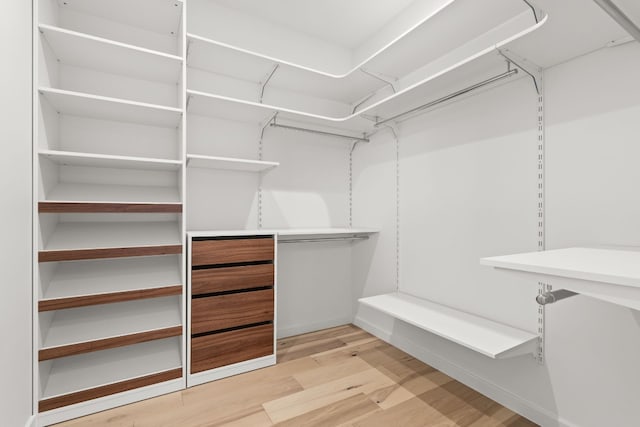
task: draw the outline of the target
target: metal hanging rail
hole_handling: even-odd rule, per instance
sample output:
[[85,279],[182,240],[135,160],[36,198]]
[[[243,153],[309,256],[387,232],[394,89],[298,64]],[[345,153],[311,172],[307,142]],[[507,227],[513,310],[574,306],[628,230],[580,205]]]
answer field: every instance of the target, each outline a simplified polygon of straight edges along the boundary
[[293,126],[276,123],[275,119],[271,121],[270,126],[280,128],[297,131],[311,133],[329,137],[333,137],[368,143],[370,138],[362,137],[357,137],[348,135],[329,132]]
[[609,0],[593,0],[597,4],[608,14],[621,26],[632,36],[638,41],[640,41],[640,27],[633,22],[613,1]]
[[377,121],[375,124],[376,128],[390,122],[397,121],[399,119],[408,115],[422,111],[460,96],[468,93],[485,86],[496,82],[513,76],[518,73],[518,69],[511,69],[506,72],[470,86],[450,94],[438,99],[419,106],[412,109],[383,120]]
[[353,236],[331,237],[309,238],[278,239],[278,243],[314,243],[319,242],[342,241],[349,241],[368,240],[370,236]]

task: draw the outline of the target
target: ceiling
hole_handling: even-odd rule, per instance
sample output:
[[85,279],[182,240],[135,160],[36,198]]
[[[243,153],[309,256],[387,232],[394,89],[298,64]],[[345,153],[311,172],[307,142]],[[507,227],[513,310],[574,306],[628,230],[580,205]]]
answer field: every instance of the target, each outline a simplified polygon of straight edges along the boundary
[[214,1],[227,8],[249,15],[253,16],[307,35],[321,39],[342,47],[353,49],[359,46],[415,0],[395,0],[391,1],[371,0],[222,0]]

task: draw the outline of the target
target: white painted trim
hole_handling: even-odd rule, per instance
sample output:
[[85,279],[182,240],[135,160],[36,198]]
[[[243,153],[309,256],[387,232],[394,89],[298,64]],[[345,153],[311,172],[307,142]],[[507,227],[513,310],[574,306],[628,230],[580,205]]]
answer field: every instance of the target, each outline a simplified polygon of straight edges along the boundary
[[36,415],[32,415],[26,420],[25,425],[25,427],[36,427],[37,418]]
[[46,426],[113,408],[169,393],[179,391],[183,389],[183,378],[177,379],[124,392],[64,407],[41,413],[38,416],[38,426]]
[[513,393],[477,375],[463,367],[451,362],[432,352],[428,349],[416,342],[411,341],[390,332],[363,318],[356,316],[353,323],[357,326],[414,357],[446,374],[506,407],[543,426],[574,427],[578,426],[560,417],[535,403]]
[[290,326],[276,331],[277,338],[280,339],[288,337],[335,327],[345,325],[352,323],[353,318],[349,316],[344,316],[336,318],[329,319],[309,324],[308,323]]
[[276,355],[273,354],[268,356],[241,362],[231,365],[218,368],[203,372],[190,375],[187,381],[187,386],[191,387],[223,378],[247,372],[276,364]]

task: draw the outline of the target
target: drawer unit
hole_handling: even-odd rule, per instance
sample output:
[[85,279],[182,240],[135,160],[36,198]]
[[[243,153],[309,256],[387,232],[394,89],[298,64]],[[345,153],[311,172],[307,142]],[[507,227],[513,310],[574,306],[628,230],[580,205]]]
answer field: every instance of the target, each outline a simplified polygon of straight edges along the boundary
[[274,234],[226,235],[199,233],[189,233],[190,245],[189,286],[190,295],[189,318],[189,367],[188,386],[194,385],[270,365],[275,363],[276,238]]

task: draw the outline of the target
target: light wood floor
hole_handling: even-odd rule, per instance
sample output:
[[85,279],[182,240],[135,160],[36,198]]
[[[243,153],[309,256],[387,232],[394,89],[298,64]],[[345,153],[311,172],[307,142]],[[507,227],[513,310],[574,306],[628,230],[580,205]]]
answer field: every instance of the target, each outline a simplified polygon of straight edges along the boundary
[[528,427],[536,425],[438,371],[352,325],[335,328],[279,340],[277,365],[63,423],[58,425],[67,427],[88,426],[166,427],[219,426],[250,427],[275,426],[351,426],[408,427],[419,426]]

